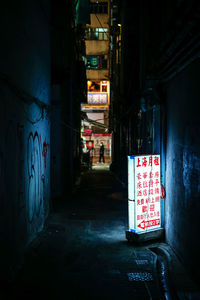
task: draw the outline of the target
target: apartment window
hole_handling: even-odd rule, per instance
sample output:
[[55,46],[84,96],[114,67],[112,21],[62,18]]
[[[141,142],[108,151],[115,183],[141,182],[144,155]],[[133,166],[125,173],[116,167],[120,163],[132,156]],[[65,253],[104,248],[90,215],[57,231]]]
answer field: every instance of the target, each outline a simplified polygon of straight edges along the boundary
[[108,12],[108,3],[106,2],[90,2],[90,13],[93,14],[107,14]]
[[107,81],[95,81],[97,80],[92,81],[88,80],[90,81],[87,81],[87,86],[88,92],[97,93],[107,93],[108,91],[108,86],[109,82]]
[[87,28],[86,31],[86,39],[89,40],[108,40],[108,28]]
[[101,88],[102,92],[107,92],[108,90],[107,89],[107,85],[108,85],[107,81],[102,81],[101,84]]
[[102,82],[98,81],[87,81],[87,84],[88,92],[92,92],[96,93],[101,91],[100,89],[101,85],[99,84]]

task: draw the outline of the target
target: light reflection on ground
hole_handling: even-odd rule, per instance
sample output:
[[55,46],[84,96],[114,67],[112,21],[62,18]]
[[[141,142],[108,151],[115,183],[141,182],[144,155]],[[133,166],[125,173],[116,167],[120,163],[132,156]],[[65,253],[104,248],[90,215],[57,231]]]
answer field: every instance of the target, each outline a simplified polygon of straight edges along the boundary
[[111,230],[107,232],[104,232],[98,233],[98,237],[101,239],[102,239],[109,241],[126,241],[125,232],[124,226],[117,226],[119,227],[114,230]]
[[110,164],[105,164],[107,163],[103,164],[99,163],[100,164],[96,164],[92,166],[92,170],[109,170],[110,168]]
[[127,273],[128,277],[128,280],[131,281],[152,281],[153,279],[153,277],[151,273],[147,272],[136,272],[132,273]]

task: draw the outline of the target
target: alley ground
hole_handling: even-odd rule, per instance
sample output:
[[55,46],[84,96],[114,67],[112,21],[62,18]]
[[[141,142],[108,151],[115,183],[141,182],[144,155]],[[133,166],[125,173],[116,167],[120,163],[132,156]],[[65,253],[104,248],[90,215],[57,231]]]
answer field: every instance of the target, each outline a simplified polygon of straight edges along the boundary
[[63,201],[57,201],[52,204],[52,211],[45,229],[32,244],[26,255],[24,267],[20,271],[18,276],[5,291],[4,296],[0,299],[70,299],[74,300],[85,299],[92,300],[103,299],[115,300],[122,299],[159,299],[200,299],[200,295],[194,283],[189,279],[169,248],[163,241],[139,245],[133,245],[128,243],[125,237],[125,231],[127,227],[127,190],[109,170],[108,166],[104,167],[100,165],[83,175],[79,186]]

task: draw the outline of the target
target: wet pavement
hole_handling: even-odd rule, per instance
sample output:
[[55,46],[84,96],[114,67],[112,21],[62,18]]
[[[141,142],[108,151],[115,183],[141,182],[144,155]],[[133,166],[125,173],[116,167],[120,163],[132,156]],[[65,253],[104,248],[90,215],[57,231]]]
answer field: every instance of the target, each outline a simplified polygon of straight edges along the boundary
[[83,175],[80,184],[67,199],[57,201],[53,203],[53,209],[45,228],[32,243],[25,256],[25,262],[18,275],[6,291],[2,299],[70,299],[74,300],[85,299],[90,300],[107,299],[111,300],[126,299],[134,299],[138,300],[149,299],[200,299],[200,295],[194,283],[187,277],[183,268],[167,244],[160,242],[148,243],[141,245],[129,244],[125,237],[125,231],[127,227],[127,191],[109,170],[107,166],[98,166]]

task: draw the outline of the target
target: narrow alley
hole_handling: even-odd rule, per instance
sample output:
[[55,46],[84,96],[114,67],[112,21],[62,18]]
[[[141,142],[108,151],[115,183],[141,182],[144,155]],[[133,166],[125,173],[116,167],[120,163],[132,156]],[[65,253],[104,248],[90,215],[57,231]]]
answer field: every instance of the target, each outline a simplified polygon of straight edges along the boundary
[[193,300],[200,299],[200,247],[199,230],[200,208],[200,127],[199,109],[200,47],[199,33],[200,23],[200,0],[61,0],[26,0],[10,1],[1,2],[0,17],[0,244],[0,299],[36,299],[103,300],[140,299]]
[[[126,190],[113,174],[103,166],[97,169],[87,172],[83,176],[80,184],[71,194],[66,201],[58,201],[52,204],[53,207],[45,228],[32,243],[26,255],[24,264],[17,277],[6,290],[6,297],[0,299],[70,299],[74,300],[85,299],[108,299],[112,300],[127,299],[145,300],[150,299],[199,299],[198,296],[191,298],[191,295],[195,296],[197,291],[194,285],[190,282],[177,264],[171,266],[173,272],[171,279],[175,278],[179,273],[179,279],[173,287],[168,284],[169,278],[162,278],[155,249],[168,247],[162,242],[148,243],[141,245],[129,244],[125,237],[125,231],[127,227],[127,194]],[[163,268],[162,273],[169,272]]]

